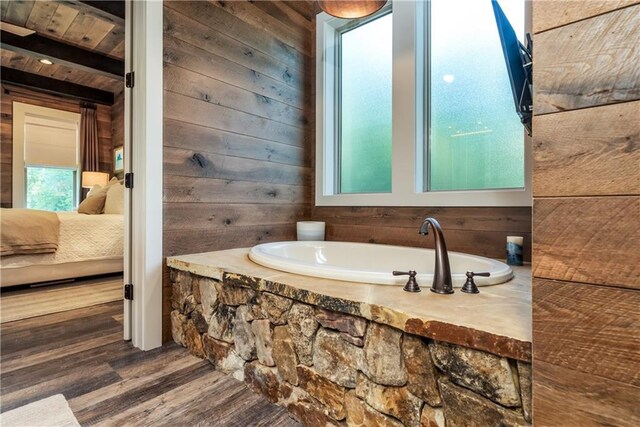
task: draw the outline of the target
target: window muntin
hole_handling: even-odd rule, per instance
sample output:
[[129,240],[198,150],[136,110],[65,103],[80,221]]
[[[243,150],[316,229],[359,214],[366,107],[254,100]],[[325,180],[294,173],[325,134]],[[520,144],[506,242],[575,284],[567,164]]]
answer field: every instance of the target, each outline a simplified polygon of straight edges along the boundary
[[355,27],[348,27],[338,32],[338,69],[337,84],[339,89],[338,102],[337,153],[338,193],[378,193],[391,191],[392,109],[392,13],[386,13]]
[[[427,144],[425,165],[426,191],[476,190],[524,188],[525,183],[525,163],[524,131],[514,110],[509,80],[490,2],[482,2],[463,0],[431,0],[428,27],[429,28],[427,88],[429,138],[425,138]],[[524,0],[501,0],[500,4],[508,15],[517,33],[524,34]]]

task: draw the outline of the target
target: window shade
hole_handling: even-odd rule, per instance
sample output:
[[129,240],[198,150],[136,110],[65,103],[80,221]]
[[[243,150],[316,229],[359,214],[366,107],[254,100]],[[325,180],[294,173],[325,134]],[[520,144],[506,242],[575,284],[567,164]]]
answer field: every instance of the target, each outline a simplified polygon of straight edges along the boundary
[[74,122],[70,122],[33,116],[27,116],[25,119],[25,164],[29,166],[44,166],[66,168],[77,168],[78,163],[77,124]]

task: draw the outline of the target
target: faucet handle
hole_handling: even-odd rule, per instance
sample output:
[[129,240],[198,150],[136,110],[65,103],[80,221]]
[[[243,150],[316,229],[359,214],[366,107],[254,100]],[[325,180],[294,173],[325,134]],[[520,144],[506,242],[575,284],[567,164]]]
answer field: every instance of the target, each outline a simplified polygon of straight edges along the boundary
[[467,279],[465,283],[461,289],[462,292],[475,294],[479,293],[479,290],[473,279],[474,276],[490,277],[490,273],[488,272],[477,273],[471,272],[466,272]]
[[403,290],[407,292],[420,292],[421,290],[416,280],[416,276],[417,272],[413,270],[409,270],[408,272],[396,271],[391,272],[394,276],[407,275],[409,276],[409,278],[405,286],[404,286]]

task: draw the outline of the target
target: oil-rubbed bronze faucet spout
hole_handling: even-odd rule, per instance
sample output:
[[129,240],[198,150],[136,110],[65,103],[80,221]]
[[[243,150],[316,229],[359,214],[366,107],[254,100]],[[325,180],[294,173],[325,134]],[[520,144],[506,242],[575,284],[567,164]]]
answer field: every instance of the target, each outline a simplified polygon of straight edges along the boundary
[[435,264],[433,281],[431,291],[440,294],[449,294],[454,293],[450,267],[448,253],[444,236],[442,229],[438,221],[433,218],[427,217],[424,220],[420,228],[419,233],[427,236],[430,224],[433,231],[435,242]]

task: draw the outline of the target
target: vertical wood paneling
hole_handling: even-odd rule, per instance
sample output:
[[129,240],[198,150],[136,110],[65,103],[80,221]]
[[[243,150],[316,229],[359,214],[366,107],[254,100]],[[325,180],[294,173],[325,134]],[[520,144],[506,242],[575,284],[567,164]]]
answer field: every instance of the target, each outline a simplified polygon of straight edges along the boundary
[[[165,256],[249,246],[262,242],[295,239],[295,221],[309,216],[312,173],[309,154],[313,151],[310,126],[311,80],[304,72],[310,58],[304,48],[313,38],[311,21],[285,3],[264,10],[248,2],[176,2],[164,2],[164,225],[163,248]],[[171,339],[168,318],[170,306],[164,303],[163,313],[164,339]],[[289,29],[284,23],[278,23],[270,13],[279,13],[297,23]],[[164,301],[168,301],[170,289],[166,274],[164,280]]]
[[533,323],[534,421],[540,425],[610,425],[631,426],[640,425],[640,411],[637,403],[640,387],[637,367],[640,360],[639,324],[640,283],[638,279],[640,240],[638,221],[640,217],[638,156],[640,100],[640,5],[631,5],[638,1],[584,1],[534,2],[534,30],[543,32],[535,35],[534,70],[534,170]]
[[[12,163],[13,159],[12,144],[12,120],[13,110],[12,105],[13,101],[79,113],[80,111],[79,103],[75,101],[8,85],[2,83],[1,115],[0,168],[0,207],[12,207]],[[100,171],[113,173],[111,153],[112,147],[111,122],[112,111],[110,106],[97,105],[99,146],[100,150]]]

